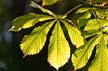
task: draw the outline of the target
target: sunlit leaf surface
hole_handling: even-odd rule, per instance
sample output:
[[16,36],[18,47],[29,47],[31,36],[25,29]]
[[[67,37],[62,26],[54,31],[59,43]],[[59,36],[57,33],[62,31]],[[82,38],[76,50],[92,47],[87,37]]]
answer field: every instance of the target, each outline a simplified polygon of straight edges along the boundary
[[53,4],[59,0],[42,0],[42,5],[49,5]]
[[66,28],[68,31],[69,36],[71,40],[71,41],[77,48],[83,45],[84,45],[84,40],[82,36],[81,35],[80,31],[76,28],[71,25],[65,21],[62,20],[62,21],[66,27]]
[[30,35],[26,35],[23,39],[23,40],[20,45],[21,49],[24,54],[24,56],[28,55],[32,55],[40,52],[40,51],[43,47],[46,41],[47,36],[48,32],[53,24],[54,24],[54,20],[53,22],[51,21],[52,22],[47,22],[41,26],[37,27],[32,31]]
[[31,13],[30,14],[18,17],[17,18],[13,20],[12,25],[13,25],[11,29],[9,30],[16,31],[20,31],[22,29],[29,28],[35,25],[37,22],[44,21],[52,19],[52,17],[47,15],[40,15],[42,14],[38,15],[40,14]]
[[104,35],[100,42],[98,46],[96,48],[96,53],[95,57],[90,66],[88,70],[89,71],[108,71],[108,51],[107,44],[104,39]]
[[50,43],[48,49],[48,61],[50,64],[52,66],[58,70],[58,68],[59,68],[65,64],[66,64],[66,61],[67,63],[70,56],[70,48],[68,43],[65,37],[62,29],[60,25],[60,23],[58,20],[57,23],[56,23],[53,31],[50,39]]
[[85,31],[90,30],[98,30],[102,27],[106,25],[108,25],[108,20],[96,19],[92,19],[88,21],[84,29]]
[[72,53],[72,62],[75,68],[76,69],[83,68],[81,67],[85,66],[89,59],[96,44],[98,44],[101,38],[101,35],[98,35],[96,36],[88,41],[89,42],[85,43],[85,45],[77,49],[74,53],[73,55]]

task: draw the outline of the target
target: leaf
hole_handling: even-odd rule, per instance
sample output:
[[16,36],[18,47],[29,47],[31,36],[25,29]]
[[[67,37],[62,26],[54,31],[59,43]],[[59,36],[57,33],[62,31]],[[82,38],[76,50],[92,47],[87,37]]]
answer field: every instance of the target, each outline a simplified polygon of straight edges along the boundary
[[98,46],[96,48],[96,53],[95,57],[90,66],[88,70],[89,71],[108,71],[108,53],[107,44],[105,43],[104,36],[103,37],[100,42]]
[[13,21],[12,25],[13,25],[11,29],[9,30],[16,31],[21,31],[19,30],[24,29],[29,28],[33,26],[38,22],[44,21],[52,19],[52,17],[47,15],[43,15],[32,13],[30,13],[30,14],[18,17],[15,19]]
[[24,54],[24,56],[29,55],[31,55],[39,53],[40,51],[43,47],[46,41],[47,36],[48,32],[53,24],[54,24],[55,21],[49,21],[51,22],[47,22],[41,26],[35,28],[31,33],[31,34],[24,37],[23,40],[20,45],[21,49]]
[[72,53],[72,62],[76,70],[77,69],[84,67],[88,61],[91,55],[94,48],[99,42],[101,40],[101,36],[103,35],[98,35],[88,41],[85,45],[77,49],[76,50],[74,53],[73,55]]
[[108,45],[108,35],[107,34],[103,34],[105,35],[104,38],[105,41]]
[[79,8],[77,12],[75,13],[82,13],[87,11],[91,9],[87,7],[83,7],[85,8]]
[[101,32],[98,30],[86,30],[88,31],[84,31],[83,33],[86,39],[87,38],[89,37],[97,34]]
[[50,39],[50,43],[48,49],[48,61],[51,65],[52,66],[58,70],[58,68],[59,68],[65,64],[67,64],[65,63],[69,61],[68,60],[70,57],[70,48],[68,43],[65,37],[62,29],[60,25],[60,23],[58,20],[57,23],[56,23],[53,31]]
[[84,40],[82,36],[81,35],[80,31],[76,28],[71,25],[67,22],[63,20],[60,21],[65,25],[69,35],[71,41],[77,48],[83,45],[84,45]]
[[82,16],[81,15],[79,19],[89,19],[91,17],[91,13],[87,11],[88,12],[85,12]]
[[50,5],[53,4],[59,0],[42,0],[42,6],[46,5]]
[[107,25],[108,24],[108,20],[96,19],[92,19],[90,20],[89,20],[84,29],[84,31],[91,30],[98,30],[103,26]]
[[95,11],[97,16],[100,18],[104,19],[108,19],[108,9],[102,10],[103,9],[98,9],[98,7]]
[[84,12],[86,13],[82,14],[83,15],[79,17],[77,21],[78,22],[78,26],[81,27],[85,25],[86,25],[86,23],[90,20],[91,14],[90,12]]

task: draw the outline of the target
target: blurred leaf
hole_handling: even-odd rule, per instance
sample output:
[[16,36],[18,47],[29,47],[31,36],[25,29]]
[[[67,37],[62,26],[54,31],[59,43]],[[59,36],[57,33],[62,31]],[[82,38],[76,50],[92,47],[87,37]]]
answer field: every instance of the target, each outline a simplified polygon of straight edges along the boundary
[[104,31],[107,35],[108,33],[108,25],[104,26],[105,28],[103,29],[103,33]]
[[108,19],[108,9],[102,10],[104,9],[96,9],[95,11],[97,16],[100,18],[104,19]]
[[49,21],[51,22],[47,22],[41,26],[35,28],[31,33],[31,34],[24,37],[23,40],[20,45],[21,49],[24,54],[24,56],[29,55],[31,55],[39,53],[40,51],[43,47],[46,41],[47,36],[48,32],[53,24],[54,24],[55,21]]
[[11,29],[9,30],[16,31],[20,31],[22,29],[29,28],[35,25],[37,22],[44,21],[52,19],[52,17],[47,15],[36,14],[34,13],[30,13],[30,14],[18,17],[15,19],[13,21],[12,25],[13,25]]
[[87,38],[94,35],[98,34],[100,31],[101,30],[86,30],[88,31],[84,31],[83,33],[86,38]]
[[87,11],[88,12],[84,12],[84,14],[78,19],[89,19],[91,17],[91,13]]
[[91,14],[90,12],[86,12],[81,16],[79,17],[77,21],[80,28],[81,27],[83,26],[86,25],[86,23],[90,20]]
[[59,0],[42,0],[42,6],[46,5],[50,5],[53,4]]
[[58,20],[57,23],[56,23],[53,31],[50,39],[50,43],[48,49],[48,61],[51,65],[52,66],[58,70],[58,68],[59,68],[65,64],[67,64],[65,63],[69,61],[68,60],[70,57],[70,48],[68,43],[65,37],[62,29],[60,25],[60,23]]
[[71,41],[77,48],[83,45],[84,45],[84,40],[82,36],[81,37],[81,32],[76,28],[71,25],[67,22],[63,20],[61,20],[62,22],[66,27],[66,28],[68,31],[69,36]]
[[83,7],[85,8],[79,8],[76,13],[82,13],[87,11],[91,9],[87,7]]
[[72,62],[76,70],[77,69],[84,67],[88,61],[90,57],[95,46],[100,42],[102,35],[98,35],[96,36],[91,39],[83,46],[77,49],[76,50],[74,53],[73,55],[72,53]]
[[104,35],[100,42],[98,46],[96,48],[96,53],[95,57],[90,66],[88,70],[89,71],[108,71],[108,53],[107,44],[104,39]]
[[84,29],[84,31],[91,30],[98,30],[103,26],[107,25],[108,24],[108,20],[96,19],[92,19],[90,20],[89,20]]

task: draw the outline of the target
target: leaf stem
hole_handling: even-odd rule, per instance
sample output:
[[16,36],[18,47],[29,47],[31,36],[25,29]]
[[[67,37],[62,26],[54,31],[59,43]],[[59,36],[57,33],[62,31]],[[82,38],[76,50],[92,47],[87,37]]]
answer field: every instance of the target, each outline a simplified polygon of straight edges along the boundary
[[74,10],[82,6],[82,4],[80,4],[75,7],[71,9],[67,12],[63,15],[66,15],[70,13]]
[[32,1],[31,2],[30,6],[32,6],[32,7],[40,9],[41,11],[50,15],[56,18],[58,17],[53,13],[53,12],[49,10],[44,8],[36,3]]

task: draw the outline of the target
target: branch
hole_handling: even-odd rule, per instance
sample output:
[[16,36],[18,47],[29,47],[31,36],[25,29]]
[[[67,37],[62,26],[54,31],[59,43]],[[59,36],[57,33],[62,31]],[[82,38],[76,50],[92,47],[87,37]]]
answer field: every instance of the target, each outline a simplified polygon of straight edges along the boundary
[[31,2],[30,6],[35,7],[33,8],[38,8],[39,9],[43,12],[53,16],[54,17],[56,17],[56,15],[51,11],[47,9],[46,9],[32,1]]

